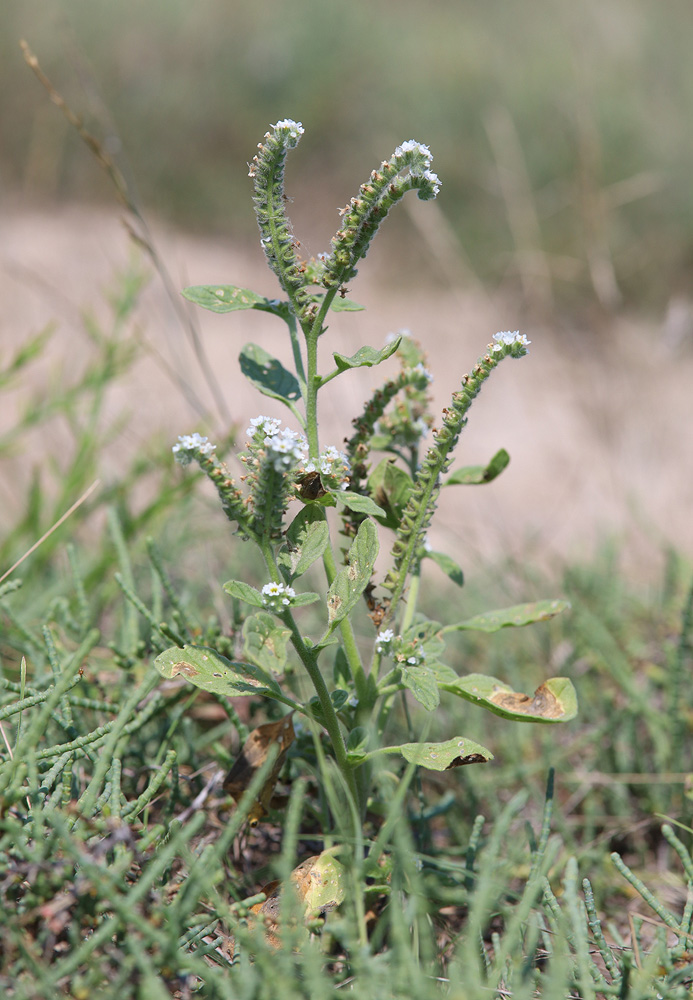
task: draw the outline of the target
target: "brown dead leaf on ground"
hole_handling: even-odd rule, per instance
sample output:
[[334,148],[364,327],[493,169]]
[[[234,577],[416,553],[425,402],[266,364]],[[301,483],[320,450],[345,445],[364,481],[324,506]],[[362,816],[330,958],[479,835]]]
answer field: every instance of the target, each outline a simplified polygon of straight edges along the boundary
[[269,806],[277,779],[286,758],[287,752],[295,737],[291,712],[277,722],[267,723],[256,728],[249,735],[238,757],[227,775],[223,785],[224,790],[238,802],[243,793],[247,788],[256,772],[264,763],[272,746],[278,743],[279,751],[271,771],[248,815],[249,824],[254,827],[269,811]]

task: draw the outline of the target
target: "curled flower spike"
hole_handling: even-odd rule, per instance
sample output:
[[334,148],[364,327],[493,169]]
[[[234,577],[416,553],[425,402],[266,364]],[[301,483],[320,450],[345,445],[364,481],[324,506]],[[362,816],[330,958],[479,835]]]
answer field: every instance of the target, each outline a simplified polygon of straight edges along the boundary
[[440,189],[440,180],[430,169],[432,155],[428,147],[413,140],[408,140],[396,148],[390,160],[383,161],[379,169],[373,171],[368,181],[360,186],[358,195],[354,197],[341,213],[343,217],[342,226],[332,240],[332,252],[326,256],[323,283],[327,288],[339,287],[356,275],[358,261],[366,256],[371,242],[380,224],[394,204],[409,190],[417,190],[420,199],[428,200],[436,197]]
[[296,147],[304,130],[302,124],[291,119],[282,119],[272,126],[258,147],[258,151],[249,166],[249,176],[253,179],[255,188],[254,201],[256,216],[261,236],[261,245],[270,267],[277,277],[297,316],[307,316],[317,308],[308,290],[312,280],[306,273],[306,263],[299,260],[297,253],[298,244],[293,235],[290,221],[285,211],[284,184],[284,170],[287,151]]
[[216,446],[198,433],[180,436],[177,442],[172,448],[176,461],[184,466],[196,461],[215,486],[219,495],[223,509],[229,519],[238,523],[240,533],[247,538],[252,533],[250,513],[242,492],[235,484],[227,468],[215,455]]
[[517,333],[499,333],[494,337],[495,345],[489,345],[487,352],[476,364],[470,373],[463,376],[461,390],[453,394],[450,406],[444,410],[442,425],[435,435],[435,442],[428,450],[403,513],[392,550],[394,565],[383,584],[393,592],[392,605],[396,607],[404,588],[405,580],[433,516],[440,491],[440,477],[449,467],[453,451],[467,419],[467,412],[489,375],[502,359],[507,356],[518,358],[527,354],[527,338]]

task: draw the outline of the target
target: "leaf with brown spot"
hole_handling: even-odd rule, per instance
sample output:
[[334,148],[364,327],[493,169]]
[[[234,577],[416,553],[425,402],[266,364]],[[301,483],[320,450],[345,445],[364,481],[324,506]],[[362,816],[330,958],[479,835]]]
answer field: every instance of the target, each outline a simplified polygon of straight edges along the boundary
[[268,723],[258,727],[250,733],[238,757],[224,780],[223,789],[234,798],[237,802],[250,783],[255,773],[264,763],[272,746],[278,745],[279,751],[270,772],[256,801],[248,814],[249,822],[253,826],[269,812],[269,806],[277,779],[289,748],[295,737],[291,712],[277,722]]
[[250,663],[231,661],[212,648],[194,645],[187,645],[182,648],[175,646],[163,652],[156,657],[154,664],[159,673],[166,679],[182,676],[201,689],[215,693],[232,697],[265,694],[280,694],[281,690],[272,677],[258,666]]
[[440,683],[440,688],[481,706],[500,716],[517,721],[544,723],[554,723],[568,721],[577,715],[577,697],[571,681],[567,678],[551,678],[538,687],[533,696],[517,692],[496,678],[478,674],[472,674]]
[[463,737],[456,737],[440,743],[425,742],[411,743],[379,749],[378,753],[399,753],[407,761],[431,770],[443,771],[468,764],[483,763],[493,759],[493,754],[483,746],[473,741]]
[[347,565],[337,573],[328,591],[327,600],[329,629],[327,635],[349,613],[359,600],[361,595],[369,583],[378,551],[378,542],[377,529],[372,521],[364,520],[359,527],[357,535],[347,554]]

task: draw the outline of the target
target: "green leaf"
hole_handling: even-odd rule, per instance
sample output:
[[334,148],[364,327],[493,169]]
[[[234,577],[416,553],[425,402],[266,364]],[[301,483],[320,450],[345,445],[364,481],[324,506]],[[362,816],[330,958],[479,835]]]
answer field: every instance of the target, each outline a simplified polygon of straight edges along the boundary
[[348,357],[338,353],[332,353],[337,367],[340,372],[359,367],[371,367],[377,365],[391,357],[398,349],[402,338],[398,337],[380,350],[367,346],[362,347],[353,355]]
[[480,614],[461,622],[443,628],[443,632],[468,629],[486,632],[494,632],[505,627],[518,627],[537,622],[551,619],[565,610],[570,608],[570,603],[564,600],[552,599],[548,599],[540,601],[522,604],[503,609],[495,610]]
[[419,703],[430,712],[439,705],[440,698],[439,694],[438,683],[434,674],[431,670],[423,666],[409,668],[401,667],[401,681]]
[[403,637],[406,642],[413,643],[420,643],[424,650],[426,661],[426,666],[430,666],[429,661],[437,660],[445,648],[445,641],[442,637],[441,632],[442,627],[439,622],[429,619],[425,616],[417,613],[413,623],[405,630]]
[[403,512],[414,485],[412,480],[408,473],[397,466],[392,459],[383,459],[372,471],[368,479],[368,487],[370,494],[383,509],[384,515],[378,518],[381,524],[394,530],[398,528]]
[[454,583],[461,587],[464,583],[464,577],[462,569],[451,557],[444,553],[430,550],[426,552],[426,558],[432,559]]
[[457,695],[500,716],[517,721],[548,723],[570,721],[577,713],[577,697],[571,681],[567,678],[552,678],[543,683],[532,696],[515,692],[512,688],[495,678],[479,674],[470,674],[450,682],[440,682],[441,689]]
[[301,509],[289,526],[285,534],[286,544],[280,551],[277,558],[278,564],[285,572],[285,577],[288,583],[304,574],[311,565],[323,555],[329,541],[329,531],[323,507],[310,503]]
[[244,655],[263,670],[280,672],[284,669],[287,659],[287,643],[291,634],[290,630],[277,623],[275,618],[271,614],[264,612],[259,613],[248,617],[243,624],[244,648]]
[[346,742],[346,747],[348,754],[360,758],[366,754],[369,741],[369,734],[366,727],[358,726],[349,732]]
[[240,354],[239,359],[241,370],[248,380],[263,394],[270,397],[284,402],[288,402],[299,399],[301,395],[299,384],[295,376],[285,369],[278,360],[274,358],[260,347],[254,344],[246,344]]
[[263,608],[265,604],[262,594],[255,588],[241,581],[232,580],[224,583],[223,588],[228,594],[253,606]]
[[204,308],[217,313],[227,313],[233,311],[253,309],[269,312],[286,319],[290,310],[288,303],[273,299],[269,299],[250,290],[231,285],[203,285],[186,287],[182,292],[183,296],[188,300]]
[[154,664],[159,673],[168,680],[180,675],[199,688],[213,693],[232,697],[262,694],[272,695],[281,693],[278,684],[259,667],[249,663],[233,662],[212,649],[204,646],[187,645],[182,648],[173,646],[156,657]]
[[321,598],[317,593],[311,592],[306,592],[302,593],[297,593],[291,600],[292,607],[299,607],[309,605],[317,601]]
[[379,548],[376,525],[370,520],[364,520],[359,527],[357,535],[349,550],[347,557],[348,564],[337,573],[328,591],[327,600],[329,630],[346,617],[356,604],[370,579]]
[[397,747],[391,747],[385,748],[387,752],[397,751],[409,762],[432,770],[441,771],[473,763],[484,763],[494,758],[493,754],[487,749],[474,741],[459,736],[448,741],[437,743],[428,742],[403,744]]
[[493,457],[486,466],[468,466],[454,471],[445,481],[443,485],[447,486],[461,484],[481,484],[490,482],[498,476],[508,465],[511,459],[506,449],[500,449]]
[[385,511],[376,504],[370,497],[346,490],[333,493],[337,506],[345,506],[350,510],[356,512],[374,516],[384,516]]

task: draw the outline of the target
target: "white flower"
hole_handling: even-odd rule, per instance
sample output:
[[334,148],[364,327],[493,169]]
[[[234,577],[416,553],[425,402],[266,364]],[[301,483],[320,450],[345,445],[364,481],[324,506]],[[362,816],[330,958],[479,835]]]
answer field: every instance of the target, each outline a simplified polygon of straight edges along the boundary
[[246,436],[253,438],[258,431],[262,431],[266,435],[270,435],[276,433],[282,424],[280,419],[261,415],[250,420],[250,425],[246,430]]
[[400,157],[410,153],[418,154],[430,163],[432,159],[432,154],[429,147],[414,140],[407,140],[395,148],[394,157]]
[[425,180],[428,181],[432,189],[434,197],[438,195],[442,183],[438,175],[426,168],[422,175]]
[[285,129],[298,132],[299,134],[303,134],[304,130],[302,123],[289,119],[284,119],[279,121],[271,127],[276,130],[281,129]]
[[356,696],[352,696],[348,699],[347,704],[354,708],[358,706],[359,702],[357,697]]
[[379,632],[376,638],[376,651],[378,654],[387,653],[387,648],[394,638],[395,634],[393,630],[388,628]]
[[499,332],[493,335],[493,339],[498,346],[494,346],[494,350],[500,350],[502,345],[509,346],[516,344],[523,346],[527,346],[531,343],[524,334],[520,334],[518,330],[514,332]]
[[189,464],[194,456],[190,452],[197,452],[198,455],[205,456],[211,455],[216,450],[216,445],[212,444],[207,437],[204,437],[196,432],[190,435],[185,435],[179,436],[178,441],[171,449],[179,463],[185,465]]
[[281,583],[271,582],[263,586],[262,591],[264,605],[272,608],[276,608],[280,605],[289,607],[291,603],[291,599],[296,596],[294,589]]
[[305,132],[301,122],[297,122],[291,119],[284,119],[279,121],[271,127],[274,132],[283,131],[288,133],[290,141],[289,145],[294,146],[298,143],[300,136]]

